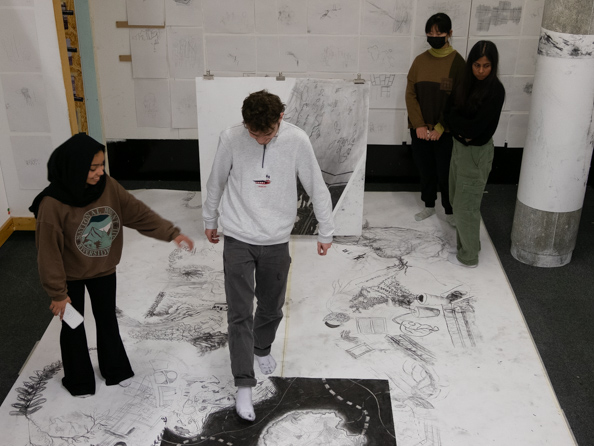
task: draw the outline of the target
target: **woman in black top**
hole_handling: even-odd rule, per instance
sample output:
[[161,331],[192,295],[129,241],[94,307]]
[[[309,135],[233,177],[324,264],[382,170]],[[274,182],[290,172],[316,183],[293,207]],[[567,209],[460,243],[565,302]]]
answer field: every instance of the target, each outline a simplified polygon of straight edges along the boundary
[[480,249],[480,208],[483,192],[491,169],[494,152],[493,135],[497,128],[505,97],[505,89],[497,76],[498,52],[495,44],[489,41],[479,41],[473,47],[468,56],[464,75],[461,86],[451,98],[445,111],[445,119],[454,138],[454,143],[449,175],[449,192],[456,224],[457,242],[457,254],[450,254],[448,259],[451,263],[468,267],[476,267],[478,263],[478,256]]

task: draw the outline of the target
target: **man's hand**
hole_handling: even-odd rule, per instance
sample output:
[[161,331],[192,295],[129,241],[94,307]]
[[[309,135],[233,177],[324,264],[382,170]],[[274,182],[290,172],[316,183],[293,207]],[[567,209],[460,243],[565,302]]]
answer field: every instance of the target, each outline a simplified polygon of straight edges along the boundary
[[416,132],[417,138],[421,139],[422,140],[428,140],[429,138],[429,133],[430,133],[427,127],[425,126],[421,127],[416,128]]
[[427,140],[436,141],[440,139],[441,135],[442,134],[435,130],[431,130],[433,131],[429,132]]
[[324,256],[325,256],[332,245],[332,243],[325,243],[317,242],[317,250],[319,255]]
[[51,305],[49,306],[50,310],[54,315],[55,316],[59,316],[61,321],[62,319],[65,311],[66,305],[67,303],[71,303],[71,300],[68,296],[67,298],[61,301],[52,301]]
[[205,232],[205,234],[210,243],[217,244],[219,241],[219,236],[217,232],[217,229],[206,229]]
[[190,251],[193,249],[194,245],[193,240],[183,234],[179,234],[174,240],[177,246],[183,249],[188,249],[186,250]]

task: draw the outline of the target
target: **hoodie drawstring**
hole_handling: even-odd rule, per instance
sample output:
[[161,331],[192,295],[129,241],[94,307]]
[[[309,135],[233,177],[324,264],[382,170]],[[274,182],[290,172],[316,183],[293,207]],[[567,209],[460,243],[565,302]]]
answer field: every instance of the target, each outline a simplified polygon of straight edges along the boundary
[[264,144],[263,146],[263,150],[262,165],[262,169],[264,166],[265,153],[266,149],[266,144]]

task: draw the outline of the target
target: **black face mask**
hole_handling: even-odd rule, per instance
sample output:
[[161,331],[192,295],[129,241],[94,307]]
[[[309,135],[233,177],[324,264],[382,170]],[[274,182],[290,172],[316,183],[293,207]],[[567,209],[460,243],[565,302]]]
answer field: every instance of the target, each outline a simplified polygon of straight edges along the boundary
[[435,49],[439,49],[446,45],[446,38],[445,36],[443,37],[427,37],[427,41],[431,47]]

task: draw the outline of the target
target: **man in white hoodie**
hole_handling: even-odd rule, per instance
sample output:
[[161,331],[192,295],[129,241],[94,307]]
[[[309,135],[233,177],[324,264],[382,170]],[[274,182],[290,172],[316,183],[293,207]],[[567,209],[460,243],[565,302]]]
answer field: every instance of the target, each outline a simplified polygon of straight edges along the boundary
[[[203,210],[206,236],[211,243],[218,243],[218,219],[224,229],[224,256],[225,288],[228,307],[228,333],[232,372],[237,387],[236,410],[241,418],[251,421],[256,420],[252,400],[252,389],[257,383],[254,372],[254,356],[263,374],[271,374],[277,365],[270,352],[281,319],[291,259],[289,253],[288,241],[297,215],[297,177],[312,200],[315,214],[319,223],[317,250],[319,255],[325,255],[331,246],[334,229],[331,199],[307,134],[299,128],[282,120],[285,107],[278,96],[263,90],[251,94],[244,100],[242,108],[243,122],[221,132],[217,151],[207,186],[207,196]],[[252,317],[254,295],[257,300],[256,317]]]

